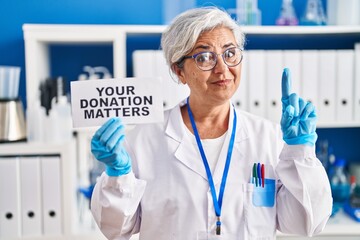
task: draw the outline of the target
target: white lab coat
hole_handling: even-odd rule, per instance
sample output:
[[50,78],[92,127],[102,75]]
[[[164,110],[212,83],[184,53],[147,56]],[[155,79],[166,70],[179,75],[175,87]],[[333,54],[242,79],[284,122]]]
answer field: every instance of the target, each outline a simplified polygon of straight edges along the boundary
[[[203,163],[198,150],[187,137],[179,106],[165,112],[164,123],[140,125],[127,134],[125,146],[132,159],[132,172],[124,176],[110,177],[103,173],[95,187],[92,198],[91,208],[94,217],[101,230],[108,239],[129,239],[131,235],[140,232],[140,240],[188,240],[197,239],[198,234],[202,232],[215,233],[216,220],[212,197]],[[324,227],[331,213],[332,203],[330,187],[326,173],[320,162],[316,157],[314,147],[302,145],[290,146],[283,143],[280,126],[246,112],[237,110],[238,119],[234,147],[222,205],[222,234],[226,240],[275,239],[276,228],[283,232],[311,236],[320,232]],[[252,202],[254,186],[250,181],[254,162],[266,163],[266,177],[276,180],[275,206],[271,207],[256,207]],[[218,192],[222,176],[233,122],[233,110],[230,110],[229,130],[213,174],[215,186]]]

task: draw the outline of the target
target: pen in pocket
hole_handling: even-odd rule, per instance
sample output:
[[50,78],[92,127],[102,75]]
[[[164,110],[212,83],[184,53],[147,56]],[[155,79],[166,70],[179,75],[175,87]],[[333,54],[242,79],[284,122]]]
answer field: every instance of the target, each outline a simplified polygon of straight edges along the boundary
[[265,165],[260,163],[254,163],[253,165],[252,172],[252,176],[251,183],[255,184],[256,187],[265,187]]
[[260,163],[257,163],[257,173],[258,181],[259,185],[258,183],[259,187],[261,187],[261,169],[260,165],[261,167]]
[[261,174],[262,186],[264,189],[265,185],[265,165],[263,164],[261,164]]
[[252,183],[256,185],[257,187],[257,165],[258,164],[254,163],[252,171]]

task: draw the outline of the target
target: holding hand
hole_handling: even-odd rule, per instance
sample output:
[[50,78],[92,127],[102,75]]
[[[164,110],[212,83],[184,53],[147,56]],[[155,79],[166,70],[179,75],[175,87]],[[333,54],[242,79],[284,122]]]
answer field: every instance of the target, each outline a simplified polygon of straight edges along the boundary
[[317,115],[316,114],[314,105],[310,102],[306,102],[295,93],[291,93],[291,83],[290,72],[288,68],[285,68],[283,72],[282,79],[282,108],[281,127],[283,134],[283,138],[285,142],[289,145],[306,144],[312,146],[314,146],[317,139],[316,128]]
[[124,131],[124,126],[119,118],[111,118],[100,128],[96,132],[93,137],[91,143],[91,150],[96,159],[102,162],[106,165],[106,172],[108,176],[118,176],[128,174],[131,170],[131,161],[130,157],[122,145],[125,138]]

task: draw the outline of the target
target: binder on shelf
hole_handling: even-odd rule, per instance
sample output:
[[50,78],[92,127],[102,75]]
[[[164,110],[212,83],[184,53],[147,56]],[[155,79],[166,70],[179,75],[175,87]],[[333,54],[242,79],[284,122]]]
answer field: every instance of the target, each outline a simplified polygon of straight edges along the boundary
[[355,82],[354,80],[355,87],[354,106],[354,120],[358,122],[360,121],[360,43],[356,43],[355,46]]
[[292,91],[296,93],[300,94],[300,88],[302,79],[301,70],[301,51],[299,50],[284,50],[283,53],[283,68],[289,68],[290,70],[291,77],[292,81]]
[[163,55],[163,52],[159,50],[138,50],[134,51],[133,55],[134,77],[162,77],[162,85],[164,100],[164,109],[168,109],[174,106],[184,99],[189,95],[189,90],[188,86],[181,83],[177,83],[176,77],[172,78],[170,74],[170,70]]
[[336,90],[337,88],[336,101],[336,120],[343,122],[349,122],[353,120],[353,102],[354,98],[353,94],[354,84],[354,50],[337,50],[337,58],[338,64],[337,79]]
[[266,92],[265,85],[265,50],[248,50],[247,53],[248,72],[249,86],[249,112],[262,117],[266,117],[266,112],[265,103],[266,99],[265,96]]
[[58,235],[62,234],[62,223],[63,219],[62,202],[62,192],[61,175],[60,156],[42,156],[41,159],[42,185],[43,219],[43,232],[44,236],[51,235]]
[[297,94],[301,97],[306,101],[312,102],[316,109],[318,106],[318,95],[319,63],[319,55],[318,50],[303,50],[301,53],[301,72],[302,78],[300,92]]
[[153,76],[162,78],[162,84],[163,92],[164,100],[163,98],[164,104],[164,108],[167,109],[171,108],[175,106],[189,95],[189,90],[188,86],[181,83],[182,82],[177,82],[178,80],[174,73],[173,79],[171,76],[170,70],[166,62],[166,60],[163,54],[163,51],[159,50],[157,51],[153,51],[154,55],[155,63],[155,72]]
[[22,236],[42,236],[42,226],[41,195],[41,182],[40,161],[38,157],[21,157],[19,161],[20,169],[20,181],[21,203],[22,234]]
[[248,87],[249,83],[248,78],[248,70],[247,55],[245,54],[242,62],[240,83],[238,88],[237,90],[234,94],[232,98],[232,102],[236,108],[246,111],[248,111],[248,95],[249,91]]
[[21,236],[21,229],[20,206],[19,179],[19,165],[17,157],[0,157],[0,239],[16,238]]
[[281,84],[283,68],[283,52],[280,50],[269,50],[265,52],[266,60],[266,69],[265,67],[266,74],[266,86],[265,84],[267,90],[266,95],[266,106],[267,118],[272,121],[276,123],[280,123],[282,113],[281,92]]
[[336,52],[335,50],[320,50],[319,53],[319,92],[318,111],[318,116],[319,122],[323,123],[334,122],[336,118],[335,116],[335,112],[336,104],[335,106],[336,84],[336,73],[337,69]]
[[133,52],[133,73],[135,77],[144,77],[155,76],[155,65],[154,50],[138,50]]

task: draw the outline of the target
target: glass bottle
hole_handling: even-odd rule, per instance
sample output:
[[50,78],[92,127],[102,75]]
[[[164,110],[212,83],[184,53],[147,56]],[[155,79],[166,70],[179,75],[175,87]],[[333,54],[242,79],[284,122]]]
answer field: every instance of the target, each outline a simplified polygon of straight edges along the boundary
[[295,11],[293,5],[292,0],[283,0],[280,14],[279,18],[276,21],[276,25],[283,25],[281,26],[288,25],[298,25],[298,19],[295,13]]
[[324,9],[322,5],[322,1],[320,0],[307,0],[307,4],[305,12],[300,22],[301,25],[326,25],[327,22],[326,17],[324,11]]

